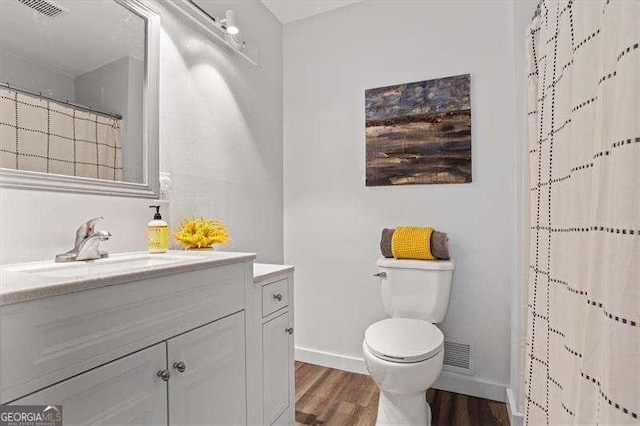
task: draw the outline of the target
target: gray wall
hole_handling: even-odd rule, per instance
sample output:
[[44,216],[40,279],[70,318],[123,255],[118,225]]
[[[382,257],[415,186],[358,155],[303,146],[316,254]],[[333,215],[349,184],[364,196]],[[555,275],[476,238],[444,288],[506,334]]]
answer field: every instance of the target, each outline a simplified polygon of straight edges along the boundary
[[514,77],[514,99],[515,121],[514,134],[516,153],[514,159],[518,173],[516,179],[518,198],[517,219],[518,223],[515,249],[519,260],[516,278],[513,285],[511,323],[511,362],[510,385],[514,406],[511,411],[521,411],[524,401],[523,387],[524,381],[524,346],[526,331],[526,311],[529,264],[529,181],[528,143],[526,139],[527,109],[527,54],[526,43],[528,36],[527,30],[539,0],[519,0],[513,2]]
[[[282,26],[259,1],[237,3],[229,1],[214,3],[223,11],[234,8],[242,28],[260,49],[260,66],[255,67],[193,28],[191,22],[171,12],[164,3],[152,2],[152,7],[161,13],[160,110],[160,142],[162,171],[172,172],[173,186],[170,218],[166,206],[164,216],[174,227],[183,217],[195,214],[222,219],[228,224],[234,241],[226,250],[244,250],[258,253],[260,261],[282,262]],[[111,230],[114,236],[102,246],[113,253],[146,249],[146,226],[151,217],[150,200],[55,192],[28,191],[3,188],[0,206],[0,263],[49,259],[71,247],[76,228],[85,219],[102,215],[106,218],[99,228]],[[42,220],[45,216],[55,221],[53,228],[51,220]]]
[[205,10],[222,17],[227,9],[234,9],[241,29],[260,51],[259,65],[255,66],[219,43],[206,33],[193,29],[188,19],[171,13],[172,7],[168,2],[157,6],[161,14],[163,30],[161,36],[160,111],[161,171],[170,173],[173,181],[172,200],[172,223],[175,227],[183,218],[195,215],[219,218],[227,224],[233,240],[224,250],[257,252],[259,261],[282,262],[283,256],[282,63],[282,25],[258,0],[242,2],[198,2]]
[[122,125],[122,140],[123,152],[124,180],[130,182],[143,183],[143,129],[142,125],[143,101],[144,63],[136,58],[124,57],[87,73],[75,77],[75,91],[77,103],[117,113],[123,116]]
[[[514,146],[512,9],[510,2],[427,1],[362,2],[284,26],[285,191],[285,261],[296,266],[296,345],[300,351],[321,360],[331,357],[350,366],[362,361],[361,346],[366,326],[384,317],[375,263],[379,256],[380,229],[406,224],[429,225],[448,233],[456,265],[448,313],[442,327],[446,337],[473,343],[473,377],[455,377],[464,384],[458,391],[491,393],[491,397],[503,399],[509,381],[511,289],[515,279],[516,259],[514,253],[516,204]],[[370,88],[462,74],[471,73],[473,183],[456,185],[421,185],[390,187],[365,187],[364,90]],[[443,374],[442,380],[454,380],[452,375]]]
[[145,65],[143,61],[130,57],[129,60],[129,87],[127,105],[127,124],[125,128],[125,140],[127,141],[123,151],[124,176],[126,181],[135,182],[143,182],[144,178],[144,173],[143,160],[144,156],[143,135],[143,120],[144,104],[143,100],[144,94],[143,90],[145,78]]
[[75,100],[74,87],[74,78],[61,72],[23,59],[11,53],[4,51],[0,51],[0,81],[38,92],[41,91],[45,95],[52,96],[71,101]]

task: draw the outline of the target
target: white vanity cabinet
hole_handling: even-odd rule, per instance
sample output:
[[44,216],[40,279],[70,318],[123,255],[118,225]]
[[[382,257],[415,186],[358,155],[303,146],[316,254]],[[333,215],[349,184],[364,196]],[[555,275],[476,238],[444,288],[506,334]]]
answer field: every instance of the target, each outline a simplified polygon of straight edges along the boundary
[[0,289],[0,404],[62,405],[64,424],[231,425],[294,424],[293,267],[257,264],[254,277],[253,254],[215,252],[197,253],[171,252],[167,255],[127,254],[93,262],[65,265],[43,262],[0,267],[2,282]]
[[202,425],[206,424],[237,425],[246,424],[245,375],[245,331],[244,312],[240,312],[171,339],[167,343],[168,365],[171,376],[168,381],[169,407],[169,424],[178,425]]
[[[245,287],[253,282],[253,255],[238,253],[193,253],[171,252],[167,255],[132,254],[89,263],[44,265],[36,264],[2,266],[3,286],[0,291],[0,403],[62,405],[64,424],[138,424],[161,425],[217,424],[222,425],[245,424],[247,419],[246,376],[246,310]],[[83,276],[68,278],[75,270],[81,271]],[[126,264],[134,265],[125,274],[120,273]]]
[[71,425],[98,424],[118,425],[141,424],[156,425],[167,424],[167,415],[170,424],[179,425],[202,424],[237,425],[246,423],[244,328],[244,312],[239,312],[230,316],[208,324],[92,370],[13,402],[19,404],[62,405],[64,423]]
[[262,329],[263,358],[264,420],[265,424],[271,424],[276,421],[285,410],[290,406],[291,354],[290,347],[293,339],[288,331],[291,327],[290,313],[286,312],[263,324]]
[[247,318],[247,379],[248,423],[268,425],[295,424],[295,403],[293,297],[294,284],[292,267],[279,265],[254,264],[254,279],[247,289],[247,304],[256,308],[247,310],[247,314],[252,316]]
[[106,424],[111,425],[139,424],[158,425],[167,423],[167,385],[156,373],[166,368],[166,355],[165,344],[161,343],[72,378],[13,402],[12,404],[51,405],[62,405],[64,425]]

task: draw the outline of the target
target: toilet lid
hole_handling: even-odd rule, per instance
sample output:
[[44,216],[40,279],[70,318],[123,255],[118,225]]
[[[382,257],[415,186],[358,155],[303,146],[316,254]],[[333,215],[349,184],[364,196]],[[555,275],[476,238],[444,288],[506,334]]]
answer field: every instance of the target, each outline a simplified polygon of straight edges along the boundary
[[365,342],[370,351],[376,356],[388,361],[402,363],[419,362],[430,358],[440,352],[443,348],[444,336],[438,327],[426,321],[402,318],[389,318],[375,323],[368,327],[365,333]]

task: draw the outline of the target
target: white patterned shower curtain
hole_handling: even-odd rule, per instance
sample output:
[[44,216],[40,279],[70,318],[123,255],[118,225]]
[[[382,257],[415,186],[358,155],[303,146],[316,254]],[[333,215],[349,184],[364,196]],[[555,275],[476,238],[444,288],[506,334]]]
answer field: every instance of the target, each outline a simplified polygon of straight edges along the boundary
[[81,110],[66,104],[5,88],[0,88],[0,168],[76,176],[117,181],[123,181],[123,158],[121,142],[121,120],[111,117]]
[[526,424],[640,424],[640,0],[589,0],[567,1],[544,0],[528,34],[528,131],[530,166],[530,261],[528,289],[524,412]]

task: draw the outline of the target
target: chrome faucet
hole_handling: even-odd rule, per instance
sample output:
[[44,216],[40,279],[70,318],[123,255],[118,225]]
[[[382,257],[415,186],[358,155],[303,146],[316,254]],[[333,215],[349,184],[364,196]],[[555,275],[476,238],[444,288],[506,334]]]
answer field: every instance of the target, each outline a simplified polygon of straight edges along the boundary
[[56,255],[55,262],[65,262],[89,260],[98,259],[108,257],[108,252],[99,251],[99,242],[108,240],[111,236],[111,233],[107,231],[95,231],[94,227],[96,222],[103,219],[102,217],[96,217],[81,225],[76,232],[75,244],[73,249],[65,253]]

